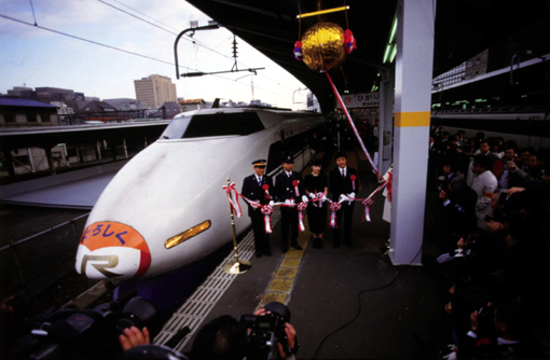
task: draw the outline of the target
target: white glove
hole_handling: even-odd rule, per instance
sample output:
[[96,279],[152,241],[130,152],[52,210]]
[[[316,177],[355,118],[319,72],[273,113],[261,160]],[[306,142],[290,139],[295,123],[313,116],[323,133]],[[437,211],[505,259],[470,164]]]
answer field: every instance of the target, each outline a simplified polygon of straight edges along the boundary
[[453,260],[453,258],[449,253],[445,253],[441,255],[437,258],[438,263],[445,263]]
[[322,194],[321,199],[323,202],[328,200],[328,199],[324,193],[320,193]]
[[351,193],[347,195],[346,194],[346,198],[348,201],[348,205],[351,205],[353,201],[354,196],[355,198],[355,193],[353,192]]
[[344,200],[348,200],[348,197],[346,195],[342,194],[339,196],[339,198],[338,202],[343,202]]
[[310,193],[309,196],[311,199],[315,199],[316,197],[314,193]]
[[274,206],[275,203],[272,199],[270,202],[269,200],[269,205],[272,206]]
[[303,195],[302,198],[302,202],[308,202],[308,197],[305,195]]
[[285,200],[285,204],[291,204],[292,203],[290,199],[286,199],[288,200]]

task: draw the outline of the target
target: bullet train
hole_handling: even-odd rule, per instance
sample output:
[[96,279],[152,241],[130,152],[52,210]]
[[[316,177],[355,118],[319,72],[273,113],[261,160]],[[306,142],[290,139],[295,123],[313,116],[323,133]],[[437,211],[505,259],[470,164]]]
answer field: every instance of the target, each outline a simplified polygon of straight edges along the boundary
[[[172,120],[158,140],[139,153],[120,170],[100,195],[89,216],[78,247],[75,267],[77,272],[91,279],[107,279],[113,281],[153,277],[195,262],[232,240],[230,206],[224,188],[228,178],[235,183],[236,190],[240,192],[244,178],[253,172],[251,162],[260,158],[268,159],[267,174],[274,174],[280,167],[280,151],[282,147],[294,146],[295,166],[297,170],[308,163],[311,155],[304,139],[313,129],[324,124],[326,119],[318,113],[252,108],[215,108],[181,113]],[[245,202],[240,199],[243,216],[235,219],[236,233],[242,233],[250,224]]]

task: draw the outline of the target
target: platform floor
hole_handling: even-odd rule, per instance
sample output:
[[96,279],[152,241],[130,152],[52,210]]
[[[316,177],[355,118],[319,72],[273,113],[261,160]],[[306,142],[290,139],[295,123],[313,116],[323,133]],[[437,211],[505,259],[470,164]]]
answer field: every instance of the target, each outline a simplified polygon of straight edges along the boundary
[[[305,359],[394,358],[435,358],[437,347],[442,343],[441,332],[442,303],[439,299],[436,281],[430,266],[393,266],[381,249],[389,238],[389,223],[382,220],[384,197],[376,193],[371,211],[372,222],[362,222],[363,208],[359,205],[354,209],[353,248],[342,245],[337,249],[332,248],[332,230],[327,226],[323,249],[313,249],[308,228],[298,239],[304,251],[290,250],[286,255],[280,252],[280,223],[276,224],[271,235],[272,257],[251,257],[252,267],[248,272],[235,276],[231,284],[200,323],[196,325],[187,341],[183,341],[179,350],[185,353],[191,350],[194,335],[200,326],[221,315],[230,315],[236,318],[243,314],[250,314],[267,302],[274,300],[287,304],[291,312],[291,323],[296,329],[301,346],[297,358]],[[360,159],[354,151],[348,154],[348,164],[357,168],[363,186],[356,197],[365,198],[379,185],[367,162]],[[423,263],[432,264],[439,251],[437,244],[425,243],[423,247]],[[328,170],[334,167],[334,162],[331,157],[324,168]]]

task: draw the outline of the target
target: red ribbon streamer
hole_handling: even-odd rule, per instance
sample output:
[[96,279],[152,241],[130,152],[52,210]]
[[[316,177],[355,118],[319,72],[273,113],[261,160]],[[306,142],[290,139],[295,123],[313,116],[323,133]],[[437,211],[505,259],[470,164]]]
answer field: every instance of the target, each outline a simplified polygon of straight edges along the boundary
[[328,72],[326,70],[325,72],[330,83],[334,93],[339,103],[347,118],[349,123],[355,134],[357,139],[360,144],[362,149],[367,157],[370,164],[376,174],[380,174],[373,162],[357,130],[355,125],[350,116],[347,109],[344,104],[342,99],[331,78]]
[[364,207],[364,220],[363,218],[362,221],[365,220],[369,222],[371,221],[370,214],[370,207],[373,203],[373,200],[369,198],[367,198],[363,200],[362,203]]
[[303,215],[303,211],[306,209],[308,205],[308,201],[304,201],[297,205],[298,214],[299,226],[299,230],[303,232],[304,230],[305,232],[305,227],[303,221],[304,217]]
[[265,205],[261,207],[261,211],[264,215],[265,232],[267,233],[271,233],[272,232],[271,215],[273,212],[273,206],[269,205]]
[[338,228],[336,222],[336,211],[340,210],[342,206],[340,203],[336,202],[332,202],[330,206],[331,214],[330,222],[330,226],[335,229]]

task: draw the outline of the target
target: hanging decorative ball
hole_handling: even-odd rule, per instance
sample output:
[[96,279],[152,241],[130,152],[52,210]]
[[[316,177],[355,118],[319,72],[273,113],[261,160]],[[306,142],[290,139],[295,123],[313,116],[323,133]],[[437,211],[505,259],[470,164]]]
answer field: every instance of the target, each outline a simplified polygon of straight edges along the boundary
[[344,49],[344,32],[341,26],[337,24],[328,22],[320,22],[310,27],[304,34],[302,38],[302,50],[303,60],[308,67],[315,71],[328,70],[341,64],[345,59],[346,53]]

